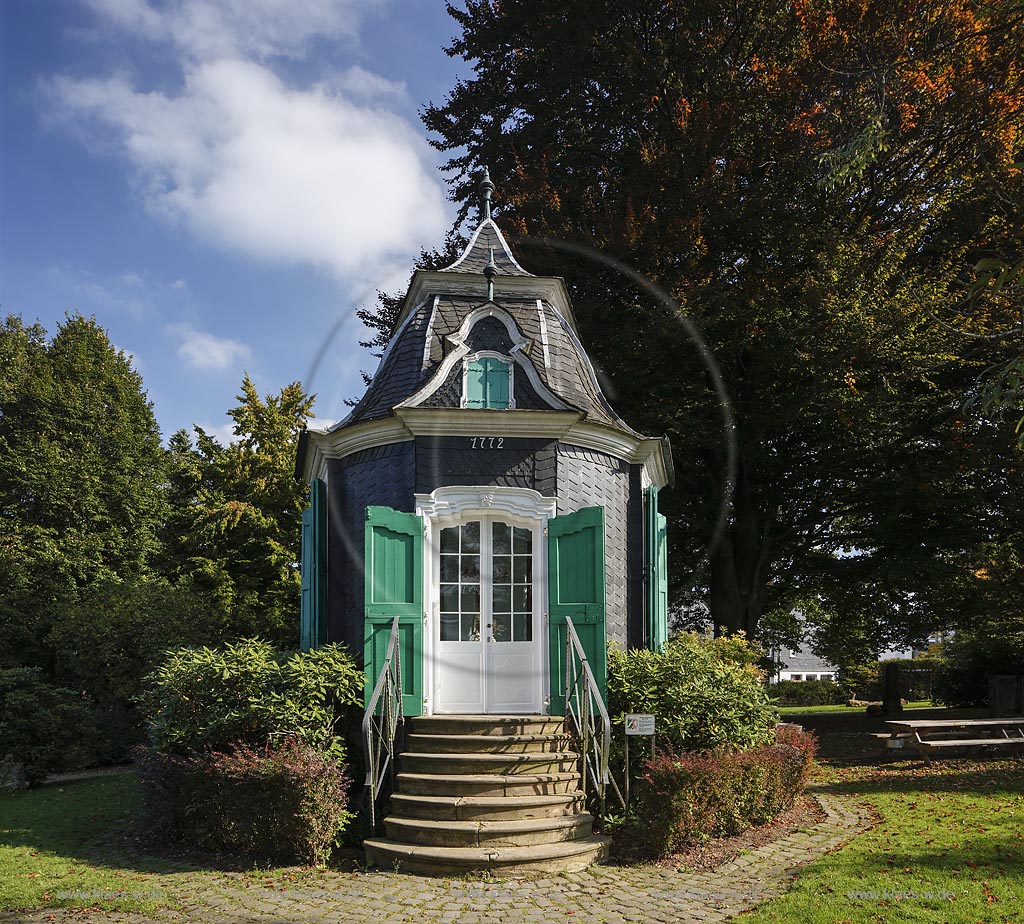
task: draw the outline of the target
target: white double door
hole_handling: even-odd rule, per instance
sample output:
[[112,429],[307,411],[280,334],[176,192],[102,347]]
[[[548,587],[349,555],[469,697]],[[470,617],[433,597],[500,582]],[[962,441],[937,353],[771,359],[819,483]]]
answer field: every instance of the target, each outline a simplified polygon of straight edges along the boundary
[[433,545],[432,573],[436,591],[432,635],[435,699],[433,711],[441,713],[541,713],[544,694],[542,619],[543,559],[542,531],[539,524],[519,524],[501,516],[476,515],[455,523],[437,523]]

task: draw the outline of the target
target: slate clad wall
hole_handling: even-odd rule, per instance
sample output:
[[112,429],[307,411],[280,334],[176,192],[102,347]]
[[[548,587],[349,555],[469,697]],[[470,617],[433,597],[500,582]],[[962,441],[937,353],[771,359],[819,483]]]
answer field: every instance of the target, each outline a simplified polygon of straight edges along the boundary
[[627,566],[630,512],[630,465],[609,455],[588,449],[559,443],[557,447],[557,482],[558,514],[565,514],[588,506],[604,506],[605,514],[607,636],[623,646],[628,644],[630,599],[636,596],[630,593]]
[[365,450],[344,459],[331,461],[328,477],[328,494],[330,503],[328,545],[328,638],[345,643],[360,658],[363,650],[364,579],[363,562],[365,530],[365,507],[372,505],[382,505],[405,511],[414,510],[415,455],[413,441],[408,441]]
[[496,446],[498,438],[485,437],[489,441],[484,448],[474,448],[471,437],[420,437],[415,440],[416,452],[415,492],[429,494],[437,488],[447,486],[493,486],[529,488],[549,497],[555,493],[555,458],[554,441],[532,439],[502,438],[501,448],[492,448],[491,439]]

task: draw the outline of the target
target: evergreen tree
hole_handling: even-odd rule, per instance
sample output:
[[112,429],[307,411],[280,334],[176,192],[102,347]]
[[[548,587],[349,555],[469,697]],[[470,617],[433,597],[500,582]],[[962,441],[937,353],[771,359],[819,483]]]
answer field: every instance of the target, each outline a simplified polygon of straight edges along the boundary
[[298,567],[302,509],[307,502],[304,488],[294,478],[294,454],[298,436],[312,412],[313,396],[306,395],[298,381],[262,400],[247,374],[238,397],[239,405],[230,411],[236,439],[225,447],[197,426],[195,445],[184,430],[173,434],[169,445],[169,513],[166,535],[166,569],[172,580],[187,582],[210,601],[211,616],[220,624],[224,639],[259,635],[284,648],[297,646],[300,579]]
[[5,664],[49,664],[45,634],[62,616],[62,607],[81,589],[101,580],[128,581],[150,576],[158,546],[157,532],[164,514],[163,483],[164,456],[158,427],[140,379],[123,353],[115,349],[94,319],[70,314],[51,341],[39,324],[26,326],[19,317],[8,316],[0,330],[0,658]]

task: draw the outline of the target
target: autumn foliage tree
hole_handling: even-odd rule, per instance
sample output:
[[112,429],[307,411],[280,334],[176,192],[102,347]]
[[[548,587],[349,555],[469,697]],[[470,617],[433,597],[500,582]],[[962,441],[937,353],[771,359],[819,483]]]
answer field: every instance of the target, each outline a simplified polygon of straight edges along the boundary
[[[1019,2],[814,0],[748,3],[586,0],[468,0],[464,9],[448,6],[461,31],[449,51],[472,65],[472,73],[423,115],[438,148],[447,152],[452,196],[467,206],[483,164],[498,182],[497,218],[513,233],[529,269],[566,276],[587,343],[609,381],[618,410],[638,428],[672,437],[678,478],[670,503],[675,585],[707,600],[715,626],[756,634],[761,615],[810,595],[833,612],[866,612],[891,637],[919,635],[948,614],[947,589],[972,580],[964,559],[1002,528],[999,493],[1021,489],[1021,461],[1005,431],[963,409],[969,389],[1000,355],[984,333],[1001,319],[965,311],[965,277],[1009,231],[996,199],[1021,194],[1022,93],[1018,51],[1024,44],[1024,9]],[[636,268],[672,296],[707,339],[730,394],[731,423],[725,427],[708,371],[675,317],[606,267],[550,243],[552,238],[584,242]]]

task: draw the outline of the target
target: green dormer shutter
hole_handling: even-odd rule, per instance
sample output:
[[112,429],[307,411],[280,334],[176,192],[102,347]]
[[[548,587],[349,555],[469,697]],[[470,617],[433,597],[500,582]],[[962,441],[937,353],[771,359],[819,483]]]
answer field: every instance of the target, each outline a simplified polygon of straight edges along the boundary
[[479,357],[468,362],[466,381],[466,406],[474,408],[507,409],[510,405],[509,383],[511,368],[509,364],[495,357]]

